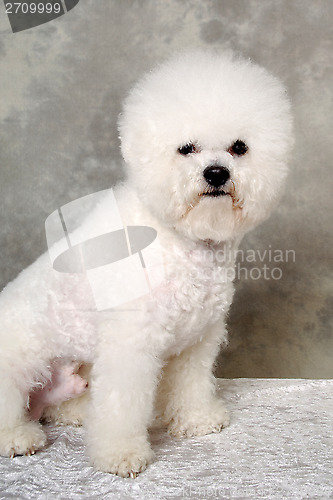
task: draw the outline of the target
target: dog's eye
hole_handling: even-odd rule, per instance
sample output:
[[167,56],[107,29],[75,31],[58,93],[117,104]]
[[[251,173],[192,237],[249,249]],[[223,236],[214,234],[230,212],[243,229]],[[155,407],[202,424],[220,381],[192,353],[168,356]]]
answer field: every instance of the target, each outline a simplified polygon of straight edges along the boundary
[[195,153],[199,151],[195,144],[191,143],[188,143],[178,148],[178,151],[181,155],[186,156],[190,154]]
[[228,149],[228,153],[229,153],[232,155],[242,156],[243,155],[248,151],[248,147],[243,141],[239,140],[237,140],[237,141],[233,143],[231,147]]

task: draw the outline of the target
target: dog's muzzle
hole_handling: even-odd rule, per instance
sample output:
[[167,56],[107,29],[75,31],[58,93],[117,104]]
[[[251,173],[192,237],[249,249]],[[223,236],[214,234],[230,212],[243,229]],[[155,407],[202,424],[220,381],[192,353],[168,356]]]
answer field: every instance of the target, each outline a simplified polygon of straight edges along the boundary
[[216,165],[212,165],[204,169],[203,175],[207,183],[211,189],[204,193],[205,195],[210,196],[220,196],[226,194],[221,188],[226,184],[230,177],[230,173],[228,169],[222,166]]

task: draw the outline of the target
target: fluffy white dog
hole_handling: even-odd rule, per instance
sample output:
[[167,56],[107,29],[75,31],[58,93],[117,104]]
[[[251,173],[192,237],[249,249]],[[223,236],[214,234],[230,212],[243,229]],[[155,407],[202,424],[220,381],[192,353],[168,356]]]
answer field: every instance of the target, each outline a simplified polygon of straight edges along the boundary
[[[96,468],[123,476],[135,476],[153,460],[147,429],[158,416],[173,436],[197,436],[219,431],[229,423],[228,414],[221,401],[216,398],[212,368],[220,347],[226,340],[225,318],[233,297],[232,272],[236,250],[243,235],[267,218],[279,197],[286,177],[288,152],[292,143],[292,128],[289,102],[283,86],[262,68],[229,54],[194,52],[171,59],[141,80],[126,99],[119,123],[122,150],[129,179],[115,190],[118,206],[125,226],[147,226],[156,229],[163,255],[165,279],[148,294],[135,300],[130,308],[119,308],[116,320],[112,313],[91,313],[91,304],[79,275],[58,272],[52,269],[48,254],[42,256],[4,289],[0,302],[0,454],[7,456],[32,453],[45,445],[46,438],[39,420],[43,405],[32,407],[39,391],[46,405],[59,400],[45,397],[45,391],[52,393],[51,383],[64,388],[62,400],[83,392],[86,383],[62,383],[60,374],[72,376],[71,363],[80,362],[92,363],[90,401],[84,421],[90,458]],[[109,201],[107,195],[92,212],[84,225],[103,229],[103,217]],[[106,294],[110,283],[106,278],[102,285]],[[66,312],[71,312],[71,320],[66,319]]]

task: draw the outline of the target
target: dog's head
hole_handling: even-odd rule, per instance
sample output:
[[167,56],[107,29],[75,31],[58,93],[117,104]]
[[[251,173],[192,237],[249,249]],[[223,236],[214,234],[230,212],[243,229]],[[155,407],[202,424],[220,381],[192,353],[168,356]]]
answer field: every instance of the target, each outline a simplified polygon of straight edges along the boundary
[[268,217],[280,194],[287,172],[287,157],[292,141],[292,127],[289,102],[283,86],[262,68],[232,56],[198,52],[183,55],[167,62],[141,80],[134,88],[125,102],[119,123],[123,155],[128,166],[128,176],[142,200],[159,219],[192,239],[222,241],[233,239],[240,236]]

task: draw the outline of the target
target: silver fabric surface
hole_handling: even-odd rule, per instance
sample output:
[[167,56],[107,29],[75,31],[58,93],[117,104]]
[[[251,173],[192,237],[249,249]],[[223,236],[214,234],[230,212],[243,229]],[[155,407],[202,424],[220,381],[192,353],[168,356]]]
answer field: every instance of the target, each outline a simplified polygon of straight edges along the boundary
[[107,499],[172,499],[191,498],[195,499],[224,498],[241,499],[245,498],[262,499],[328,499],[333,497],[333,380],[305,380],[240,379],[236,380],[218,380],[219,394],[224,398],[232,416],[231,425],[220,434],[184,440],[171,439],[165,431],[152,431],[151,438],[157,461],[136,479],[125,479],[92,470],[85,455],[83,428],[61,427],[46,427],[49,440],[47,448],[30,457],[0,458],[0,499]]

